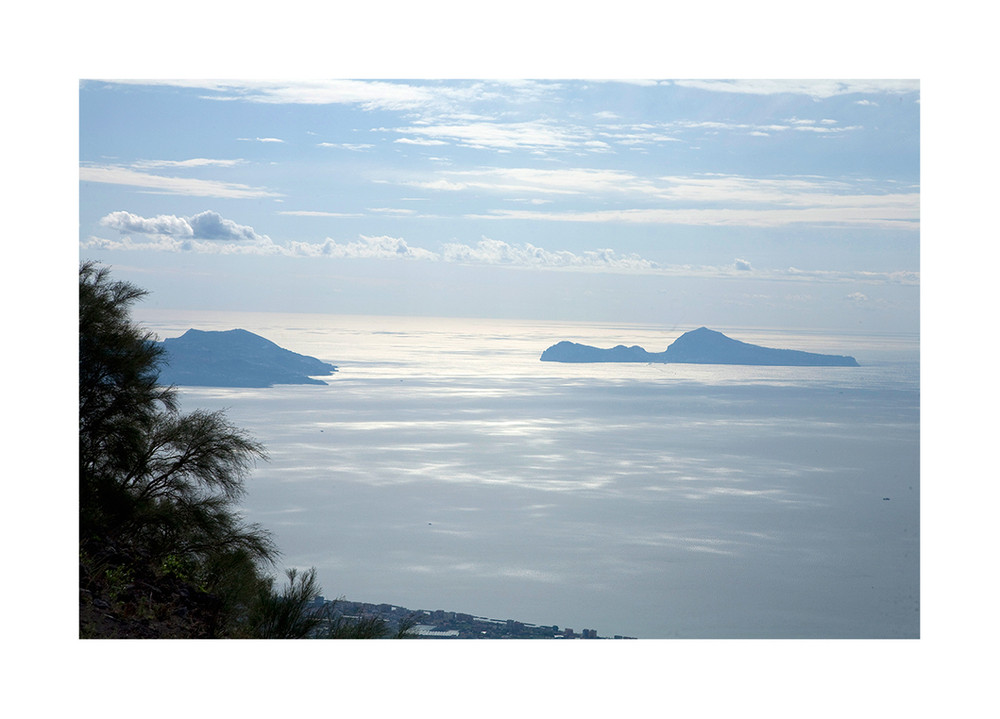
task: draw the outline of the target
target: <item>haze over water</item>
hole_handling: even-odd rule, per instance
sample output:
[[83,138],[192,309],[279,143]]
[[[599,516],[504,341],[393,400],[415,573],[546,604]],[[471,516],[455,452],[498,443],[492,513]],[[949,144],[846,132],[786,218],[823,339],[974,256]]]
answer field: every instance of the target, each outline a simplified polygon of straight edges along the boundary
[[165,339],[189,329],[249,329],[288,349],[338,365],[327,386],[280,386],[268,389],[181,388],[183,408],[225,408],[231,419],[266,444],[272,460],[259,465],[248,485],[247,516],[274,531],[286,566],[316,567],[326,596],[431,610],[438,609],[644,638],[919,637],[919,352],[917,335],[880,336],[713,327],[742,342],[857,357],[860,368],[542,363],[540,352],[563,338],[605,348],[621,343],[658,351],[695,325],[679,327],[527,321],[139,310],[135,316]]

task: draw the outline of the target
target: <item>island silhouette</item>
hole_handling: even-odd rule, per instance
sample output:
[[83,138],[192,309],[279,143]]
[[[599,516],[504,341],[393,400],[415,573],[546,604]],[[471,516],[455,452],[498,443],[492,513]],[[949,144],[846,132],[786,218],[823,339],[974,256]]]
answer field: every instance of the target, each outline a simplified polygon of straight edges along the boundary
[[327,384],[314,377],[332,375],[337,369],[332,364],[282,348],[270,340],[243,329],[212,331],[190,329],[179,337],[166,339],[160,344],[165,351],[160,373],[160,384],[201,386],[261,388],[281,384]]
[[652,353],[637,345],[630,346],[618,345],[607,350],[564,340],[546,349],[541,356],[541,361],[572,363],[593,363],[616,362],[712,364],[787,366],[860,366],[855,358],[850,356],[820,354],[796,350],[768,348],[735,340],[721,333],[704,327],[681,334],[664,352]]

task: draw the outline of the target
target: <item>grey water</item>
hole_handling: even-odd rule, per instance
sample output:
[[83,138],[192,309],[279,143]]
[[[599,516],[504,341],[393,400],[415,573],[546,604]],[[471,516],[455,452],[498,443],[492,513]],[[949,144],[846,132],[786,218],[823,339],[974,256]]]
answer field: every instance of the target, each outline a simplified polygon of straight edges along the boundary
[[316,567],[326,596],[507,619],[645,638],[914,638],[920,635],[919,337],[757,328],[715,328],[738,340],[774,347],[856,356],[862,367],[749,367],[745,366],[541,363],[540,352],[562,339],[606,347],[621,343],[660,351],[689,327],[494,320],[138,310],[136,317],[164,339],[189,329],[248,329],[285,347],[338,365],[327,386],[278,386],[266,389],[181,388],[182,407],[220,409],[267,446],[271,461],[259,465],[248,484],[245,514],[274,532],[285,566]]

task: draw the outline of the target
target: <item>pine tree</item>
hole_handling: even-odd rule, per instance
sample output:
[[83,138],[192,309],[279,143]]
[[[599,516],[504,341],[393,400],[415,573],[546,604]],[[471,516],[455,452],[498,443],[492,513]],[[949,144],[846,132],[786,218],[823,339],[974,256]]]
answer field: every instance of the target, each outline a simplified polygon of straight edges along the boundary
[[[214,598],[214,632],[225,630],[217,623],[236,617],[236,604],[245,607],[268,580],[261,573],[279,554],[267,530],[243,521],[237,505],[245,493],[245,481],[256,460],[267,459],[263,446],[229,422],[222,412],[180,413],[174,388],[159,385],[159,368],[164,356],[153,334],[135,325],[130,316],[131,306],[148,293],[130,283],[112,280],[108,270],[87,261],[80,266],[79,387],[79,470],[81,583],[104,592],[111,577],[117,595],[126,596],[138,583],[179,582]],[[235,581],[235,568],[245,576]]]

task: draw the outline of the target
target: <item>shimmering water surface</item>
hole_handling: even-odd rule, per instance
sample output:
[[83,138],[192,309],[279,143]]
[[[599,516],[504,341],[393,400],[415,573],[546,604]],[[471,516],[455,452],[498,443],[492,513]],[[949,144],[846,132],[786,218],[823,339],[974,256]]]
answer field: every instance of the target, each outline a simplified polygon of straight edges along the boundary
[[323,386],[280,386],[268,389],[183,388],[183,408],[221,408],[268,446],[270,461],[255,470],[245,503],[247,516],[274,531],[286,566],[316,567],[326,596],[450,611],[640,637],[919,637],[919,345],[917,337],[713,327],[735,339],[773,347],[855,356],[862,367],[793,368],[685,365],[540,363],[541,351],[563,339],[604,347],[633,343],[658,352],[690,327],[392,317],[184,312],[139,309],[135,316],[164,339],[189,329],[249,329],[288,349],[335,363],[340,370]]

